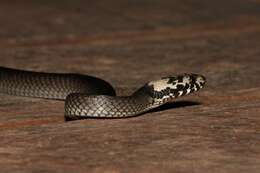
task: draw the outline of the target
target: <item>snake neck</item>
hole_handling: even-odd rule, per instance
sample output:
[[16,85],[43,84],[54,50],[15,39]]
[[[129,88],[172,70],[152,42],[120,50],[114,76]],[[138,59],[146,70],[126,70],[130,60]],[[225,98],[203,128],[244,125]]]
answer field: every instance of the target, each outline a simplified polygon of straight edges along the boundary
[[155,94],[154,96],[154,90],[153,86],[152,86],[147,83],[136,91],[130,96],[128,96],[132,99],[136,100],[137,103],[144,104],[145,102],[145,105],[146,103],[145,108],[146,106],[145,111],[149,110],[155,107],[157,107],[157,103],[155,102],[156,100],[154,98]]

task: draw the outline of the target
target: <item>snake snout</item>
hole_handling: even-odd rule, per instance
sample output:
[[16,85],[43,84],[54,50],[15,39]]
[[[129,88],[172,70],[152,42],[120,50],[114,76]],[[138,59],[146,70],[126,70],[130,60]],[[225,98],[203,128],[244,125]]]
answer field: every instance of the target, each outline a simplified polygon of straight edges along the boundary
[[200,88],[201,88],[205,85],[206,81],[206,78],[202,75],[196,74],[192,74],[193,77],[195,82],[199,87]]

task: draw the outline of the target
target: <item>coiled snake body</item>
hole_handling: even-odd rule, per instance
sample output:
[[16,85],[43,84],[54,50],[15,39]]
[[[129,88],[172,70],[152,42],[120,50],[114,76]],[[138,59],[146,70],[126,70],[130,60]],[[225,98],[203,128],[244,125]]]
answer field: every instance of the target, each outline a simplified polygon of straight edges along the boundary
[[89,76],[77,74],[65,74],[49,73],[26,71],[2,67],[0,67],[0,92],[12,95],[23,96],[36,97],[52,99],[65,100],[65,117],[68,119],[78,119],[90,117],[97,117],[114,118],[135,116],[173,100],[175,98],[186,95],[198,90],[204,86],[206,79],[202,75],[194,74],[187,74],[165,77],[158,80],[149,82],[129,96],[115,96],[115,92],[112,86],[107,82],[101,79]]

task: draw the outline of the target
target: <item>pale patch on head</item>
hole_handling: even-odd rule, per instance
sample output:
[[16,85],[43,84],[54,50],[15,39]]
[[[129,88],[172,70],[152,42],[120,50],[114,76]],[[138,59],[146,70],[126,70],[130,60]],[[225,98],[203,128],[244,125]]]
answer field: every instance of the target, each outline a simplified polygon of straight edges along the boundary
[[164,78],[160,79],[162,80],[152,81],[147,84],[153,86],[154,91],[161,92],[163,90],[168,89],[166,88],[173,89],[177,89],[177,85],[181,85],[185,86],[186,84],[190,84],[191,82],[191,78],[188,76],[186,75],[181,78],[182,79],[180,82],[178,78],[177,78],[173,80],[172,79],[171,77]]
[[183,76],[182,81],[183,82],[178,82],[177,85],[184,85],[189,84],[193,81],[191,81],[191,77],[186,75],[187,76]]
[[168,83],[169,79],[167,78],[159,80],[155,81],[152,81],[148,83],[148,85],[152,85],[154,90],[159,92],[169,87],[169,88],[176,89],[176,85],[171,84],[173,83]]

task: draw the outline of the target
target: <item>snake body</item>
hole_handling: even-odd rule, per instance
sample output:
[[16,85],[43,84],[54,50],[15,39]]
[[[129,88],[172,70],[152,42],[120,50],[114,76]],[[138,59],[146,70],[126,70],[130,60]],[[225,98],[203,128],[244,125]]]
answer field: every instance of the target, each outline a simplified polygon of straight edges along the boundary
[[110,118],[129,117],[135,116],[171,101],[176,98],[196,91],[202,88],[206,81],[204,76],[196,74],[184,74],[166,77],[153,81],[147,83],[139,89],[129,96],[116,96],[115,91],[109,83],[101,79],[94,77],[80,74],[50,73],[27,71],[2,67],[0,67],[0,92],[7,94],[21,96],[36,97],[52,99],[65,100],[65,118],[70,119],[78,119],[92,117]]

